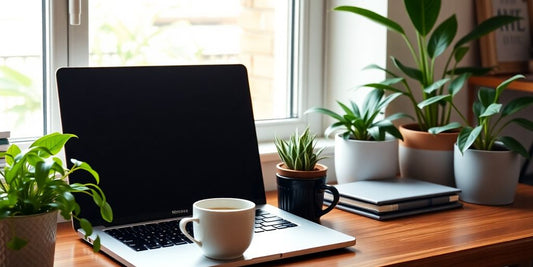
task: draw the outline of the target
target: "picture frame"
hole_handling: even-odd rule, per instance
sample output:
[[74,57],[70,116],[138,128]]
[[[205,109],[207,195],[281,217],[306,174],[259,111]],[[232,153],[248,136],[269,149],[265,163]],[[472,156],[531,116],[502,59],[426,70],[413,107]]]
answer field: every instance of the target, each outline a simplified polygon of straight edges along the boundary
[[533,13],[533,0],[476,0],[476,16],[478,24],[491,17],[500,14],[505,14],[523,17],[524,19],[497,30],[481,38],[479,42],[481,65],[484,67],[493,67],[491,74],[529,73],[529,64],[531,56],[532,46],[531,30],[533,27],[531,18]]

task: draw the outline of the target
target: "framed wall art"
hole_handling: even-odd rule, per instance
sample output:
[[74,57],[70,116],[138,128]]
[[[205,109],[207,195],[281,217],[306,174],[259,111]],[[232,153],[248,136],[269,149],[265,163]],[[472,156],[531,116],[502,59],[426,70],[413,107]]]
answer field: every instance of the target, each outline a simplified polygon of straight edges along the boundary
[[485,36],[480,39],[480,48],[481,62],[483,67],[494,67],[492,74],[528,73],[529,63],[532,51],[531,32],[532,27],[530,18],[532,13],[533,5],[533,0],[476,0],[476,14],[478,23],[496,15],[509,15],[521,17],[522,19],[499,29]]

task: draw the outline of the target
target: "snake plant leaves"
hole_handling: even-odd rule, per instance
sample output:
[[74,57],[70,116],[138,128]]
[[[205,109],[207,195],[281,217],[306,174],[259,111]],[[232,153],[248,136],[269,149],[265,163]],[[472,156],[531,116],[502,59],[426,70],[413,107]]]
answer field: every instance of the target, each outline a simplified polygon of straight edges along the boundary
[[[456,16],[452,14],[452,16],[439,25],[432,34],[429,40],[427,50],[428,50],[428,54],[431,58],[435,58],[442,54],[451,44],[456,35],[458,26]],[[461,61],[457,60],[457,56],[455,61]]]
[[339,6],[334,9],[334,10],[351,12],[362,16],[386,27],[390,30],[397,32],[403,35],[405,35],[405,33],[402,27],[397,23],[391,20],[372,11],[352,6]]
[[441,2],[440,0],[406,0],[404,1],[406,9],[411,21],[419,34],[422,36],[426,36],[430,32],[434,26],[440,12]]

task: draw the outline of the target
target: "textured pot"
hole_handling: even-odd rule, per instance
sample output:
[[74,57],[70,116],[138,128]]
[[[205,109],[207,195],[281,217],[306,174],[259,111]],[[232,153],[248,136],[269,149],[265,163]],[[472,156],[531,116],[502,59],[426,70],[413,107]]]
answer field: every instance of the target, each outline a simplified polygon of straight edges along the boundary
[[[57,211],[39,214],[24,216],[16,216],[0,220],[0,266],[53,266],[54,262],[55,245],[57,226]],[[29,242],[22,249],[15,251],[7,248],[6,244],[12,237],[15,232],[16,236]]]
[[399,162],[400,174],[402,177],[413,178],[426,181],[449,186],[455,186],[453,166],[454,153],[453,148],[458,136],[459,132],[443,133],[435,135],[422,131],[418,131],[418,124],[409,124],[405,125],[401,125],[399,129],[404,139],[399,141]]
[[338,184],[364,180],[386,178],[395,177],[398,172],[398,140],[392,137],[388,138],[384,141],[376,141],[346,140],[339,135],[335,136],[335,170]]
[[460,199],[466,202],[478,204],[491,205],[506,205],[513,203],[520,174],[520,159],[518,154],[510,151],[489,151],[469,149],[462,154],[455,145],[454,158],[455,180],[457,188],[461,189]]

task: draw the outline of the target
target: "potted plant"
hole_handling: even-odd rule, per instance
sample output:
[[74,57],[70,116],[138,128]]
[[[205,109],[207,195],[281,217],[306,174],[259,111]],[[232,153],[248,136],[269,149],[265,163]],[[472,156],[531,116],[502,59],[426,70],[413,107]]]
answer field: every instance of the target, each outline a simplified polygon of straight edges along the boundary
[[[454,103],[454,98],[461,89],[470,75],[480,75],[488,72],[490,68],[458,67],[461,61],[469,50],[469,43],[503,26],[520,19],[512,16],[496,16],[488,19],[480,24],[469,33],[460,39],[452,46],[458,27],[456,15],[452,15],[437,25],[441,4],[441,0],[404,0],[406,14],[410,19],[416,38],[413,42],[400,24],[369,10],[353,6],[338,6],[335,10],[348,12],[362,16],[382,25],[391,31],[401,35],[412,56],[413,62],[409,63],[401,62],[398,58],[390,56],[395,69],[388,69],[373,65],[367,68],[383,70],[390,76],[382,82],[367,84],[366,86],[403,94],[409,101],[416,118],[416,124],[402,125],[400,129],[404,139],[400,143],[399,151],[400,157],[400,172],[402,176],[423,179],[443,184],[453,185],[453,146],[458,134],[458,129],[468,122]],[[456,112],[464,123],[451,121],[452,110]],[[439,63],[444,65],[442,72],[436,74],[436,67]],[[451,47],[451,52],[446,58],[444,52]],[[410,78],[416,82],[416,88],[409,83]]]
[[[335,187],[326,184],[327,172],[328,167],[317,162],[324,158],[320,156],[324,148],[316,150],[316,135],[312,134],[307,127],[301,135],[297,131],[286,140],[275,138],[275,143],[277,150],[282,162],[276,165],[277,169],[276,173],[278,189],[278,206],[282,209],[312,221],[319,222],[320,217],[333,209],[338,202],[339,198],[339,194]],[[326,190],[331,192],[334,197],[333,201],[326,209],[322,209],[324,194]]]
[[360,106],[353,102],[348,106],[340,102],[337,102],[345,114],[339,114],[326,108],[314,107],[305,112],[319,112],[336,120],[325,131],[325,136],[341,131],[335,135],[335,166],[336,176],[338,184],[361,180],[396,177],[398,170],[398,139],[403,139],[401,134],[391,121],[409,116],[403,113],[398,113],[380,118],[381,114],[388,104],[402,94],[397,92],[384,97],[384,90],[377,89],[370,92]]
[[478,98],[473,105],[473,111],[478,123],[473,127],[467,126],[462,129],[457,140],[454,153],[455,180],[458,188],[462,190],[460,197],[463,201],[480,204],[497,205],[509,204],[513,202],[520,171],[520,155],[529,159],[529,154],[522,144],[510,136],[501,136],[501,131],[511,124],[516,124],[529,130],[533,131],[533,121],[523,118],[509,118],[509,116],[533,104],[533,97],[523,97],[512,100],[505,106],[498,102],[501,94],[513,80],[525,77],[522,75],[516,75],[501,83],[496,89],[482,88],[478,91]]
[[[10,145],[7,151],[0,153],[0,157],[5,155],[6,165],[0,172],[0,253],[4,262],[8,265],[16,263],[23,263],[29,266],[52,266],[54,259],[56,226],[58,213],[67,220],[73,219],[79,221],[87,236],[92,235],[92,225],[88,220],[79,217],[80,208],[75,199],[73,193],[83,193],[92,197],[96,205],[100,207],[102,218],[108,222],[112,221],[112,210],[98,184],[100,175],[86,163],[72,159],[73,166],[69,169],[64,166],[61,159],[57,155],[62,149],[65,143],[76,135],[68,134],[53,133],[44,136],[33,142],[28,149],[23,151],[15,144]],[[68,184],[67,178],[70,174],[80,170],[84,170],[95,179],[96,183],[78,184]],[[99,251],[99,238],[97,237],[94,244],[94,250]]]

